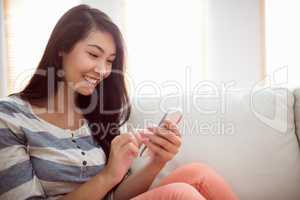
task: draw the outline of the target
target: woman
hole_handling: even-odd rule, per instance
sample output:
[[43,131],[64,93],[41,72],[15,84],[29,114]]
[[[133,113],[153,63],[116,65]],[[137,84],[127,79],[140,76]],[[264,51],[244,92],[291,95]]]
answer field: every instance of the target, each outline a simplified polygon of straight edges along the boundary
[[[133,136],[129,133],[120,133],[119,127],[123,125],[128,119],[130,114],[130,105],[124,79],[124,49],[122,37],[120,31],[107,15],[98,10],[85,5],[80,5],[71,9],[63,15],[54,28],[42,58],[34,75],[24,90],[0,100],[0,199],[68,199],[72,200],[87,199],[113,199],[117,200],[132,199],[136,200],[151,199],[185,199],[233,200],[237,199],[223,179],[208,167],[202,164],[189,164],[178,169],[162,180],[159,186],[148,191],[149,187],[158,173],[177,153],[181,144],[179,129],[172,122],[165,120],[162,128],[154,127],[147,129],[139,136]],[[148,147],[151,153],[151,158],[145,167],[134,174],[129,175],[129,170],[134,158],[138,157],[139,147],[143,143]]]

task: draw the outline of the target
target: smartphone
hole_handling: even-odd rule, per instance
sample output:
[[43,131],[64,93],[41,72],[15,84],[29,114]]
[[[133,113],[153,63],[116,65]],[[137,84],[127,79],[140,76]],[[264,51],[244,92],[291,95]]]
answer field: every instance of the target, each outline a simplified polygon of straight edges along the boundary
[[[158,126],[162,126],[163,121],[167,119],[175,123],[175,124],[179,124],[181,120],[183,115],[181,110],[177,108],[178,109],[172,109],[172,110],[170,109],[164,114],[158,125]],[[147,148],[147,146],[144,146],[141,151],[140,155],[141,157]]]

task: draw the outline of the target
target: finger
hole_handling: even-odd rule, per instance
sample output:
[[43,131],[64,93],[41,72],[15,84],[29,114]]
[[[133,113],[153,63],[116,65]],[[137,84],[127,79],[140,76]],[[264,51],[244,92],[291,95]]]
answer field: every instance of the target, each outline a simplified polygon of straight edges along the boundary
[[181,146],[181,137],[178,137],[180,136],[174,134],[173,132],[164,130],[165,129],[158,129],[157,133],[156,131],[156,135],[157,135],[166,139],[173,144],[177,146]]
[[117,136],[112,140],[111,145],[111,151],[118,152],[119,152],[120,148],[122,147],[123,143],[128,141],[129,143],[130,139],[130,138],[127,139],[120,135],[122,135],[122,134]]
[[180,133],[178,125],[170,120],[166,119],[162,122],[161,127],[162,127],[167,129],[173,132],[177,135],[181,137],[181,133]]
[[145,135],[154,134],[154,132],[150,131],[147,127],[147,129],[138,130],[140,131],[138,133],[142,140],[146,138]]
[[115,145],[119,148],[120,148],[125,145],[131,142],[135,144],[136,146],[137,144],[137,143],[134,137],[135,136],[131,136],[133,135],[127,133],[123,133],[123,134],[116,136],[119,138],[116,138],[116,140],[114,144]]
[[145,129],[138,129],[140,130],[135,130],[135,133],[134,131],[133,135],[135,138],[138,144],[139,149],[140,147],[143,143],[143,141],[146,139],[141,135],[142,131],[143,133]]
[[[177,126],[178,125],[174,125],[173,122],[169,121],[170,122],[165,121],[167,122],[162,123],[162,125],[158,127],[149,127],[147,128],[148,130],[156,132],[160,130],[158,129],[164,129],[172,132],[173,134],[178,136],[181,137],[181,134]],[[166,123],[169,123],[169,125],[166,125]]]
[[174,154],[167,152],[169,151],[166,151],[155,144],[149,141],[146,141],[145,144],[151,151],[152,153],[157,154],[164,157],[166,156],[167,157],[172,157],[173,155]]
[[157,135],[167,140],[173,144],[177,146],[180,146],[181,144],[181,139],[180,137],[176,135],[172,132],[163,128],[157,127],[149,127],[151,128],[147,128],[156,135]]
[[129,142],[133,142],[134,144],[138,145],[138,142],[137,142],[135,137],[134,137],[132,132],[127,132],[129,133],[124,133],[121,135],[122,139],[121,138],[122,142],[121,140],[121,146],[125,145]]
[[126,153],[128,155],[135,157],[137,157],[139,153],[139,150],[136,145],[132,143],[129,143],[125,146],[124,146],[121,148],[122,152]]
[[133,134],[134,137],[136,141],[138,147],[140,147],[142,143],[142,139],[140,135],[138,134]]
[[155,134],[153,135],[148,135],[148,137],[152,143],[153,143],[167,151],[171,153],[176,154],[178,151],[178,146],[175,145],[164,138],[161,137]]
[[132,137],[133,141],[136,145],[137,146],[141,145],[140,144],[139,138],[138,137],[136,133],[132,132],[128,132],[128,134]]
[[120,135],[118,135],[114,137],[111,143],[111,146],[119,146],[120,141],[121,143],[121,139]]

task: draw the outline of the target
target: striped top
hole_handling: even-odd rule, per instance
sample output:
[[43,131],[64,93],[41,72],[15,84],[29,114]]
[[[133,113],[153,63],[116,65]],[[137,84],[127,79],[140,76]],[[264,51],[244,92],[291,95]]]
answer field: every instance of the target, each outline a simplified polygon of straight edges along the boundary
[[[70,192],[100,172],[104,167],[106,158],[105,154],[101,147],[94,142],[91,132],[86,121],[79,129],[74,131],[60,128],[45,121],[34,114],[29,103],[14,95],[0,99],[0,199],[18,200],[29,199],[57,199]],[[112,192],[109,192],[104,199],[112,199]]]

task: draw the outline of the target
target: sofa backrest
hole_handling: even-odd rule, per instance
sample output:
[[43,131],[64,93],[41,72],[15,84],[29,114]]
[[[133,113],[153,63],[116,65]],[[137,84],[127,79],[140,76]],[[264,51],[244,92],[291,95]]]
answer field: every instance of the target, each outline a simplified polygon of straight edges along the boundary
[[[190,162],[200,162],[208,164],[226,179],[241,200],[280,200],[284,199],[291,200],[300,200],[300,155],[299,146],[295,132],[294,115],[294,95],[286,89],[265,89],[256,91],[244,90],[233,90],[221,95],[200,93],[196,94],[187,94],[176,96],[165,96],[153,98],[149,97],[137,98],[132,99],[133,108],[131,116],[127,126],[141,128],[154,123],[158,123],[163,114],[164,109],[180,106],[184,112],[184,117],[180,127],[183,143],[179,153],[161,172],[153,183],[152,188],[165,176],[177,167]],[[134,172],[142,167],[148,160],[144,158],[138,158],[132,167]]]
[[300,88],[297,88],[293,90],[294,98],[295,99],[294,106],[295,123],[296,127],[296,132],[298,139],[299,145],[300,143]]

